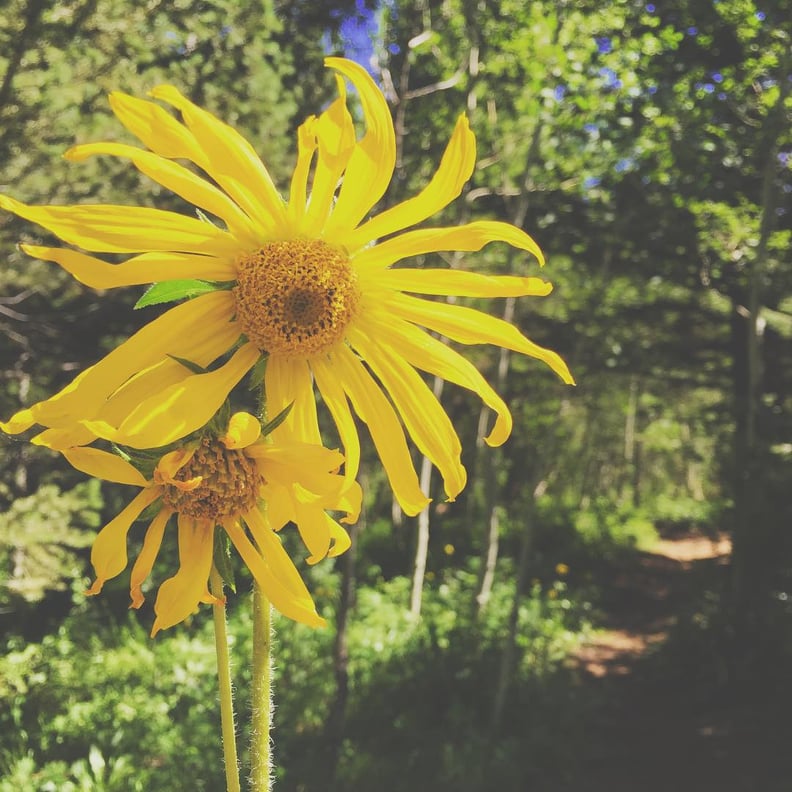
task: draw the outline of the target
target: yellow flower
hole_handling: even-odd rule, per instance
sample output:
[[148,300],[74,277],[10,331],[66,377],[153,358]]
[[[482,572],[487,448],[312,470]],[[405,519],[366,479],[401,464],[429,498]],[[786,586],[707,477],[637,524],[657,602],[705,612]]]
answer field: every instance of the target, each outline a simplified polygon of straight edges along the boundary
[[[491,276],[454,269],[392,267],[406,258],[441,251],[474,251],[499,240],[544,259],[534,239],[510,223],[488,221],[399,232],[430,218],[458,196],[475,165],[475,138],[464,115],[459,118],[435,176],[418,195],[365,220],[389,185],[396,159],[395,134],[387,103],[366,70],[351,61],[328,57],[326,64],[337,72],[338,97],[321,115],[309,117],[298,130],[298,149],[288,202],[282,199],[252,146],[239,134],[168,85],[155,88],[151,95],[181,112],[181,123],[156,103],[113,92],[109,100],[117,118],[151,150],[115,143],[80,144],[65,155],[75,162],[99,153],[127,158],[142,172],[223,224],[150,208],[99,205],[29,206],[0,195],[0,206],[37,223],[86,252],[136,254],[120,265],[73,250],[24,244],[27,253],[57,263],[82,282],[98,289],[183,279],[201,279],[225,286],[168,310],[50,399],[21,411],[0,428],[14,434],[38,423],[48,428],[37,441],[58,448],[87,444],[97,436],[140,449],[166,445],[202,427],[245,373],[266,355],[265,391],[271,415],[293,403],[287,421],[272,434],[320,444],[313,384],[336,425],[346,458],[345,476],[352,482],[357,473],[361,452],[354,414],[367,425],[396,496],[407,514],[417,514],[427,503],[411,460],[404,430],[441,472],[449,500],[465,486],[466,474],[460,460],[461,444],[451,421],[418,371],[439,376],[476,393],[498,416],[487,443],[501,445],[511,432],[512,418],[504,402],[468,360],[437,338],[435,333],[461,344],[495,344],[545,361],[567,384],[574,381],[560,356],[531,342],[516,327],[471,308],[433,299],[438,296],[482,297],[547,296],[553,286],[538,277]],[[345,77],[358,89],[365,120],[366,134],[358,141],[346,101]],[[191,374],[176,358],[184,358],[212,371]],[[202,178],[175,160],[189,160],[210,178]]]
[[131,606],[137,608],[143,603],[142,585],[151,573],[170,517],[176,514],[180,567],[175,575],[161,584],[155,604],[156,618],[151,635],[180,622],[196,610],[200,602],[209,603],[217,601],[206,587],[213,559],[215,526],[223,529],[269,600],[285,616],[316,627],[324,624],[298,572],[274,532],[293,520],[310,552],[309,563],[344,552],[351,544],[347,533],[324,510],[335,509],[356,513],[360,505],[360,488],[350,488],[343,477],[334,473],[344,460],[338,452],[301,443],[282,445],[259,442],[260,424],[251,414],[235,413],[223,435],[206,431],[200,438],[162,455],[148,481],[135,466],[116,455],[88,446],[69,448],[62,453],[76,469],[106,480],[143,488],[123,511],[99,532],[90,554],[97,578],[87,593],[98,594],[106,581],[120,574],[127,565],[127,537],[133,522],[152,504],[158,505],[131,573]]

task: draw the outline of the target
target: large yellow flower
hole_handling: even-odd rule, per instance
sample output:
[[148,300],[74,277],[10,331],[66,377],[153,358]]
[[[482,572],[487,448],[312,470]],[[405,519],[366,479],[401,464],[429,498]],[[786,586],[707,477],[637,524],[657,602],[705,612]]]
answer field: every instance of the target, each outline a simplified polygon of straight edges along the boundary
[[[474,251],[497,240],[533,253],[543,263],[541,250],[525,232],[504,222],[488,221],[394,233],[424,221],[457,197],[475,165],[475,139],[464,116],[460,116],[436,174],[420,194],[375,216],[364,219],[388,188],[396,158],[394,129],[385,99],[363,67],[341,58],[327,58],[327,65],[336,70],[340,96],[322,115],[309,117],[299,129],[297,158],[288,201],[284,201],[248,141],[168,85],[155,88],[151,95],[180,111],[182,123],[157,104],[115,92],[109,99],[117,118],[151,150],[115,143],[80,144],[65,155],[75,161],[100,153],[129,158],[138,169],[223,224],[150,208],[98,205],[31,207],[0,195],[0,206],[47,228],[67,242],[92,252],[139,254],[117,265],[75,250],[25,245],[27,253],[57,263],[85,284],[101,289],[189,278],[221,283],[226,287],[178,305],[156,319],[52,398],[21,411],[0,428],[15,434],[37,423],[49,428],[38,440],[56,448],[88,443],[96,436],[140,448],[167,445],[203,425],[246,372],[266,354],[265,389],[272,415],[293,402],[287,421],[273,435],[320,443],[313,388],[315,384],[338,429],[346,458],[346,477],[355,479],[361,450],[353,413],[367,424],[395,494],[406,513],[416,514],[429,502],[418,484],[404,430],[441,471],[447,496],[452,500],[466,484],[460,442],[447,414],[417,371],[422,370],[474,391],[497,414],[489,445],[504,443],[513,422],[505,404],[470,362],[432,334],[463,344],[491,343],[543,360],[568,384],[573,379],[560,356],[531,342],[512,325],[471,308],[432,299],[437,296],[496,297],[550,294],[552,285],[537,277],[493,276],[442,268],[393,268],[405,258],[440,251]],[[359,141],[347,106],[344,77],[350,80],[360,95],[367,132]],[[212,371],[191,374],[176,358],[186,358]],[[210,178],[203,178],[174,160],[189,160]]]
[[[156,618],[151,635],[180,622],[194,612],[199,604],[217,601],[206,587],[213,559],[215,526],[222,527],[268,599],[283,615],[315,627],[323,624],[302,579],[274,532],[289,522],[295,522],[310,552],[309,563],[342,553],[351,545],[348,535],[324,510],[335,509],[356,513],[359,509],[361,493],[358,487],[350,488],[342,475],[334,474],[344,460],[338,452],[302,443],[282,445],[259,442],[260,424],[251,414],[235,413],[223,434],[206,430],[196,439],[160,456],[148,481],[135,466],[116,455],[86,445],[62,451],[74,467],[98,478],[143,488],[124,510],[101,530],[93,545],[91,557],[97,578],[87,593],[98,594],[106,581],[120,574],[127,565],[127,537],[133,522],[153,503],[159,506],[145,534],[143,545],[131,572],[131,607],[139,608],[144,600],[141,587],[152,571],[169,519],[175,515],[178,528],[179,571],[160,586],[155,605]],[[267,508],[259,506],[263,498]]]

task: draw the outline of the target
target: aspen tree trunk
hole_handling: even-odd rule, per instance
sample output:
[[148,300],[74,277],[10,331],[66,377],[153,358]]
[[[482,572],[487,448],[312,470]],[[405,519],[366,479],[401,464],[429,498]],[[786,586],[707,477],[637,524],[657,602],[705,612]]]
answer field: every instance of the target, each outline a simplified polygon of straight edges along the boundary
[[637,423],[639,388],[637,380],[631,379],[625,423],[624,448],[624,459],[626,463],[632,502],[636,508],[640,503],[640,486],[641,474],[640,465],[641,461],[640,446],[640,441],[636,439],[637,435],[636,427]]
[[[477,616],[487,608],[494,582],[499,549],[500,515],[499,492],[497,478],[497,472],[502,463],[503,456],[500,450],[490,449],[491,459],[483,467],[484,486],[483,490],[484,506],[484,514],[488,515],[487,541],[484,550],[482,568],[476,600]],[[499,358],[495,386],[496,392],[503,392],[509,367],[510,351],[501,347]],[[483,437],[487,434],[490,412],[488,407],[483,407],[480,415],[477,442],[479,448],[483,448]],[[508,297],[504,309],[503,320],[513,322],[516,301],[514,297]]]
[[490,739],[496,738],[502,722],[508,692],[511,685],[517,650],[516,642],[520,604],[526,585],[529,563],[535,532],[535,518],[534,501],[543,494],[547,486],[547,480],[542,480],[534,487],[531,499],[523,514],[523,531],[517,570],[515,593],[510,612],[506,639],[503,649],[496,686],[490,723]]
[[[410,610],[413,617],[419,617],[422,605],[422,593],[427,561],[430,530],[430,510],[428,506],[418,515],[417,521],[418,527],[416,549],[414,564],[411,595]],[[423,492],[429,494],[431,486],[432,470],[433,466],[430,460],[424,456],[421,463],[420,478],[420,485]],[[433,392],[435,396],[439,401],[445,383],[440,377],[434,377]]]
[[751,264],[747,289],[733,299],[732,331],[735,344],[734,382],[736,415],[734,517],[732,572],[732,591],[735,603],[749,620],[754,609],[753,600],[761,595],[764,563],[771,551],[772,539],[758,514],[761,501],[760,453],[762,444],[757,427],[757,413],[762,397],[761,337],[763,328],[759,315],[762,305],[761,284],[768,257],[768,245],[775,221],[776,202],[775,173],[779,138],[786,125],[785,103],[790,90],[790,80],[782,80],[775,106],[769,112],[765,122],[766,154],[762,190],[762,210],[758,243],[754,260]]

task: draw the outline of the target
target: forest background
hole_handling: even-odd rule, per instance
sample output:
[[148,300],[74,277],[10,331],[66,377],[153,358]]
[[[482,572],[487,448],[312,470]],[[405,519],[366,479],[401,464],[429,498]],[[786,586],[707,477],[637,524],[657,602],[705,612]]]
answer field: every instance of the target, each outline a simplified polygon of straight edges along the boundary
[[[398,141],[397,171],[385,205],[415,193],[430,179],[459,113],[467,111],[478,140],[478,166],[463,196],[445,212],[444,224],[497,217],[527,229],[545,250],[554,293],[544,300],[494,301],[487,306],[566,358],[579,384],[568,389],[539,364],[485,347],[470,353],[513,409],[516,430],[502,450],[480,446],[489,417],[471,397],[450,387],[441,396],[463,439],[470,484],[458,501],[447,505],[428,469],[416,461],[435,501],[418,519],[401,516],[373,459],[362,469],[366,507],[348,555],[303,571],[330,628],[319,632],[279,619],[276,654],[276,760],[280,790],[580,790],[589,707],[570,656],[601,624],[603,572],[613,558],[629,561],[670,531],[731,534],[732,563],[688,595],[655,670],[715,698],[752,695],[755,681],[769,682],[782,701],[792,645],[792,353],[792,272],[788,255],[792,222],[792,7],[783,0],[564,2],[512,0],[205,1],[5,0],[0,5],[0,190],[30,203],[130,203],[193,211],[123,163],[101,158],[75,166],[61,156],[74,143],[125,138],[105,99],[111,89],[139,95],[167,81],[247,135],[284,189],[294,160],[296,125],[334,96],[323,55],[344,54],[368,65],[391,103]],[[0,464],[0,790],[166,790],[222,788],[214,656],[208,611],[150,641],[151,611],[130,612],[124,575],[86,601],[89,548],[97,529],[125,503],[124,487],[86,481],[56,456],[16,439],[4,438]],[[94,291],[16,250],[19,240],[40,240],[42,231],[7,215],[0,219],[0,415],[52,393],[158,312],[156,306],[132,311],[141,290]],[[239,703],[246,702],[250,628],[244,575],[231,607]],[[529,257],[496,245],[446,264],[497,273],[539,274]]]

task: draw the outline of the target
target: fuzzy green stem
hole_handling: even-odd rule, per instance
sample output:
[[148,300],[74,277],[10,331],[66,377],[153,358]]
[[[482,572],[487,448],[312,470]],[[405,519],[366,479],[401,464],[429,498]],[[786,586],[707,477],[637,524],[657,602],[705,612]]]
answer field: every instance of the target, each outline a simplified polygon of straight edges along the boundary
[[272,638],[271,607],[268,599],[261,590],[257,583],[254,583],[253,598],[253,650],[251,766],[251,792],[271,792],[271,749],[270,738],[272,707],[272,676],[271,653]]
[[222,736],[227,792],[241,792],[236,742],[230,662],[226,624],[226,614],[222,578],[213,564],[210,575],[210,582],[212,594],[222,601],[213,605],[213,614],[220,700]]

